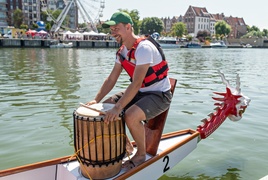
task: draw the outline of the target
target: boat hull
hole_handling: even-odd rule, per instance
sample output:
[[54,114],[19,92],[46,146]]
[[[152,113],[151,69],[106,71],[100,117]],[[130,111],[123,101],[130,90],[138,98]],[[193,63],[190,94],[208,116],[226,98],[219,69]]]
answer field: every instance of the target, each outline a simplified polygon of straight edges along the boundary
[[165,49],[179,48],[180,48],[180,45],[178,44],[167,44],[159,43],[162,48]]
[[219,42],[212,43],[210,44],[211,48],[227,48],[227,46],[223,41],[219,41]]
[[[158,149],[157,154],[154,156],[147,154],[146,161],[142,164],[126,172],[123,169],[115,176],[108,179],[144,179],[148,178],[149,175],[151,179],[156,179],[160,177],[170,169],[176,165],[197,147],[197,144],[199,140],[199,132],[191,129],[176,131],[171,133],[165,134],[162,137]],[[88,180],[81,173],[79,162],[75,158],[70,156],[59,158],[51,160],[28,165],[9,169],[0,171],[0,180],[20,180],[22,179],[33,180],[37,179],[42,180],[52,179],[63,180]],[[125,161],[129,158],[128,157],[123,160]]]
[[61,43],[50,45],[50,48],[72,48],[73,47],[73,43],[71,41],[70,43],[66,44],[68,43]]

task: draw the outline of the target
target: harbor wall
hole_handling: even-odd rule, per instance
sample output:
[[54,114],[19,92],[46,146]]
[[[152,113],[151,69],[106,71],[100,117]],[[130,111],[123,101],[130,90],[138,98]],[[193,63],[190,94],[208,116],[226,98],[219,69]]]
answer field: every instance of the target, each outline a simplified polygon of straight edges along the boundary
[[[52,39],[0,39],[0,48],[7,48],[12,47],[12,48],[16,47],[33,48],[49,48],[51,41],[56,41]],[[65,40],[67,41],[62,41],[60,42],[67,43],[72,42],[74,48],[117,48],[120,46],[117,42],[109,40],[83,40],[79,41],[75,40]],[[254,47],[259,48],[268,48],[268,41],[267,39],[259,38],[250,38],[246,39],[227,39],[226,45],[230,48],[238,48],[243,47],[242,44],[251,44],[253,48]],[[205,48],[210,47],[210,46],[203,45],[202,47]]]
[[226,45],[227,44],[229,46],[242,45],[249,44],[253,46],[251,47],[268,47],[266,43],[264,43],[268,40],[265,38],[243,38],[239,39],[227,39]]
[[[48,39],[47,40],[43,39],[0,39],[0,47],[6,47],[6,48],[10,47],[14,48],[15,47],[21,47],[28,48],[26,47],[33,48],[31,47],[49,48],[50,45],[52,40]],[[68,40],[70,41],[62,41],[60,42],[67,43],[72,42],[74,48],[117,48],[120,46],[117,42],[113,41],[96,40],[92,40],[84,41],[86,40],[80,41],[74,41]]]

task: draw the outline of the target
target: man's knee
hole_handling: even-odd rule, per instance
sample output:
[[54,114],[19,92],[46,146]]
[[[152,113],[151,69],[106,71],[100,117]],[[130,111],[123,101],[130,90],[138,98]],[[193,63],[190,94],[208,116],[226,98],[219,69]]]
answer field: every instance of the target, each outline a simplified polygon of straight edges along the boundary
[[124,117],[125,115],[125,121],[128,126],[132,124],[134,124],[138,122],[142,122],[142,121],[146,120],[146,118],[145,114],[142,109],[141,110],[138,106],[134,105],[132,106],[126,110]]

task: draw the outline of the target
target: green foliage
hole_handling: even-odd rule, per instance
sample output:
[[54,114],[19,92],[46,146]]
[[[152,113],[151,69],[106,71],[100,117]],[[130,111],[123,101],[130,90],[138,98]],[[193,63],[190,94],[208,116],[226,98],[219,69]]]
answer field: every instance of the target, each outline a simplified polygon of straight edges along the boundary
[[[49,30],[50,30],[54,23],[54,22],[55,21],[51,20],[52,21],[48,20],[49,15],[44,11],[41,14],[41,19],[46,25],[46,29]],[[48,10],[48,12],[52,17],[52,18],[56,20],[61,13],[62,11],[58,9],[56,11]],[[70,16],[68,15],[67,15],[64,20],[62,24],[63,26],[67,26],[68,28],[70,20]]]
[[42,21],[46,24],[50,21],[47,21],[48,14],[44,11],[42,11],[40,17],[41,21]]
[[211,35],[209,31],[207,30],[202,30],[204,31],[199,31],[197,34],[196,38],[198,38],[200,42],[204,42],[207,38],[208,37],[212,36]]
[[249,29],[249,33],[251,31],[257,31],[255,32],[260,31],[260,29],[254,25]]
[[208,36],[204,39],[207,41],[211,41],[211,37],[209,36]]
[[173,24],[173,25],[171,29],[173,37],[174,36],[181,37],[185,34],[187,33],[187,31],[185,23],[180,22]]
[[246,34],[247,35],[242,36],[242,38],[247,38],[258,37],[262,37],[262,32],[260,31],[251,31]]
[[268,30],[267,29],[263,29],[263,36],[268,37]]
[[257,38],[267,37],[268,35],[268,31],[267,29],[263,29],[263,31],[259,31],[261,30],[257,27],[253,25],[252,27],[248,26],[247,27],[248,33],[245,35],[241,37],[244,38],[248,38],[259,37]]
[[156,17],[152,17],[152,18],[147,17],[142,20],[141,26],[140,30],[141,28],[141,34],[151,34],[155,32],[158,32],[159,34],[163,31],[164,27],[162,20]]
[[[55,18],[53,19],[57,19],[60,15],[62,11],[58,9],[55,11],[53,11],[52,16]],[[69,25],[70,19],[69,15],[66,15],[66,16],[62,24],[63,25],[68,27]],[[52,25],[55,23],[52,21],[54,23]]]
[[45,27],[47,31],[48,29],[48,32],[51,28],[51,24],[50,23],[46,23]]
[[231,31],[231,26],[229,25],[224,21],[218,21],[215,25],[215,27],[216,35],[220,35],[221,37],[225,37],[224,36],[229,34]]
[[95,27],[97,28],[98,32],[102,32],[106,34],[110,34],[110,29],[108,28],[102,28],[102,26],[103,25],[99,24]]
[[33,23],[32,27],[35,29],[39,28],[37,27],[39,26],[35,23]]
[[79,29],[83,29],[87,28],[87,24],[85,23],[79,23],[78,26]]
[[190,41],[188,42],[192,41],[193,37],[191,35],[187,35],[186,37],[187,41]]
[[24,24],[21,24],[19,28],[22,29],[28,30],[26,29],[28,29],[28,25]]
[[23,14],[21,10],[20,9],[16,9],[13,14],[13,18],[14,26],[15,28],[19,28],[20,26],[23,22]]

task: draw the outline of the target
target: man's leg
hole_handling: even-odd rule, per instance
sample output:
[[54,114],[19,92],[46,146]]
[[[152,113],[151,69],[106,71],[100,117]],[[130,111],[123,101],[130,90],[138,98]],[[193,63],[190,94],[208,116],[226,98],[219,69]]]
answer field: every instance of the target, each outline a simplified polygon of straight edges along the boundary
[[130,159],[131,163],[127,163],[127,161],[123,167],[129,168],[130,165],[131,167],[130,166],[131,169],[134,165],[136,166],[144,162],[146,157],[146,151],[145,134],[145,130],[142,121],[146,119],[146,117],[144,113],[138,106],[134,105],[127,109],[127,110],[125,113],[125,120],[131,134],[137,146],[137,151],[135,155]]

